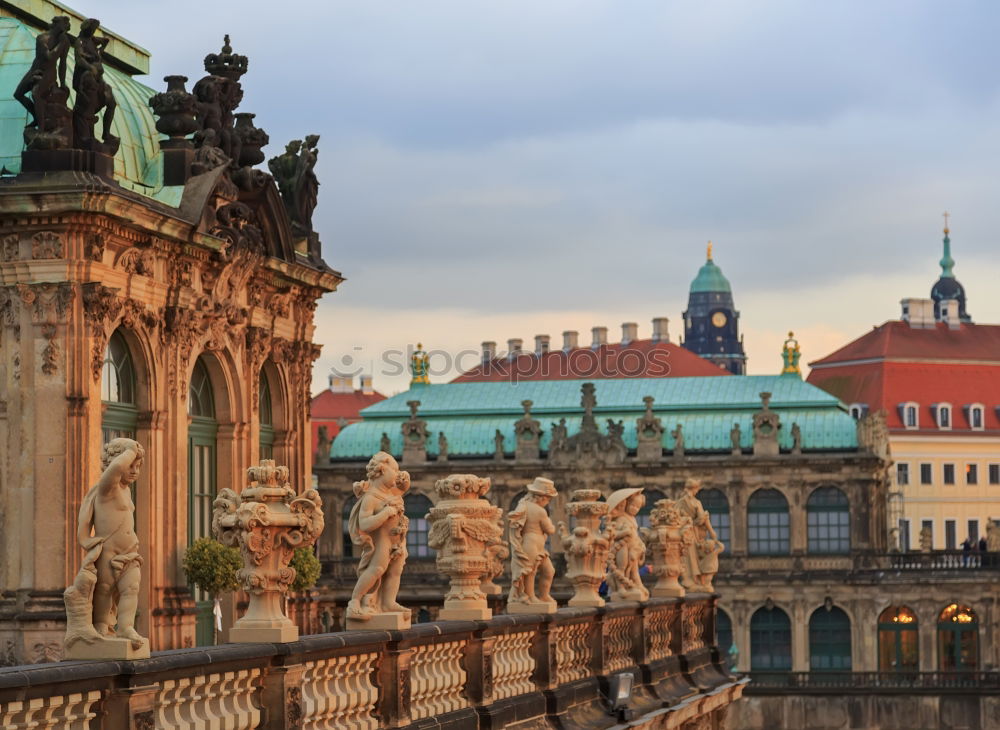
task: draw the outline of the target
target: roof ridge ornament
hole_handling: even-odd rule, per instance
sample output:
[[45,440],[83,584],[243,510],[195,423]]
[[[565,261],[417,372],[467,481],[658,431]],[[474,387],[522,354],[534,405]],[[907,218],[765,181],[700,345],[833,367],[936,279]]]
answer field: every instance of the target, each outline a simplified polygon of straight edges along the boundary
[[950,215],[946,210],[943,214],[945,222],[943,230],[944,235],[943,242],[943,255],[939,263],[942,269],[942,278],[954,278],[953,269],[955,262],[951,255],[949,233],[950,235],[949,220]]
[[796,375],[800,377],[802,375],[799,363],[801,356],[800,346],[792,331],[788,331],[788,336],[783,345],[782,355],[783,363],[783,368],[780,375]]
[[707,249],[706,258],[708,262],[712,262],[713,260],[712,250],[714,245],[710,239],[707,244]]

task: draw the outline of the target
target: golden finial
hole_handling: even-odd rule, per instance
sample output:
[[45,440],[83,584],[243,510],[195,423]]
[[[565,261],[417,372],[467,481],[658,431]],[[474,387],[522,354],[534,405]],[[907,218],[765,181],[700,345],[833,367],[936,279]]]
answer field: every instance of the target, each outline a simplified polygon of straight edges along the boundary
[[796,375],[801,377],[801,370],[799,366],[799,362],[801,355],[800,347],[798,342],[794,337],[793,331],[789,331],[788,338],[784,343],[782,351],[783,364],[782,375]]
[[707,259],[708,261],[712,261],[712,249],[713,245],[711,241],[708,241],[707,248]]
[[943,214],[944,222],[945,222],[943,231],[946,236],[950,233],[949,226],[949,221],[950,215],[946,210]]

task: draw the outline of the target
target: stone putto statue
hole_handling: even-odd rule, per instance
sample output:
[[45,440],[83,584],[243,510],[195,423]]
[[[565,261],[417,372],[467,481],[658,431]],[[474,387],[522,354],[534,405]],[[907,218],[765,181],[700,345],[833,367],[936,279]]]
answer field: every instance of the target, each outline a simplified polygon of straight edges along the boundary
[[134,521],[134,508],[130,488],[143,464],[144,450],[135,440],[117,437],[105,445],[102,452],[102,475],[85,496],[79,512],[77,538],[86,555],[74,582],[64,593],[67,617],[65,655],[67,659],[136,659],[149,657],[149,641],[139,635],[134,627],[140,582],[140,556]]
[[440,499],[426,516],[431,525],[427,545],[437,551],[436,565],[441,572],[450,577],[450,588],[444,599],[444,605],[439,614],[440,620],[484,620],[492,618],[492,610],[487,606],[486,594],[482,589],[482,581],[494,568],[487,550],[499,542],[503,531],[498,523],[503,511],[483,498],[490,488],[490,479],[468,474],[455,474],[435,482],[435,489]]
[[711,522],[710,516],[696,496],[702,487],[701,479],[690,478],[686,480],[683,496],[677,501],[677,506],[682,515],[688,518],[691,522],[694,540],[687,548],[685,556],[685,569],[682,579],[683,585],[689,590],[703,590],[709,592],[713,592],[712,579],[718,570],[718,554],[724,550],[724,546],[718,539]]
[[557,495],[554,483],[548,479],[537,477],[527,488],[528,492],[508,515],[511,556],[511,586],[508,598],[507,613],[554,613],[558,606],[549,593],[554,576],[554,568],[545,546],[547,537],[555,533],[555,528],[548,515],[546,507],[550,500]]
[[609,511],[607,532],[610,545],[607,580],[611,601],[637,600],[642,601],[649,599],[649,592],[642,584],[639,569],[645,558],[645,545],[639,536],[636,516],[645,504],[642,488],[624,488],[612,492],[607,501]]
[[568,567],[567,576],[576,589],[568,604],[572,606],[602,606],[606,603],[597,592],[604,578],[607,562],[609,543],[600,530],[601,518],[608,513],[608,503],[598,500],[602,493],[595,489],[580,489],[573,492],[567,510],[576,523],[571,535],[564,522],[557,523],[558,530],[567,559]]
[[400,470],[396,461],[390,454],[380,451],[373,456],[366,467],[367,479],[353,484],[357,500],[349,516],[348,529],[353,543],[361,547],[361,557],[357,567],[358,579],[346,611],[347,629],[399,629],[410,628],[411,611],[396,602],[401,577],[407,556],[406,541],[408,522],[404,509],[403,496],[410,486],[410,474]]

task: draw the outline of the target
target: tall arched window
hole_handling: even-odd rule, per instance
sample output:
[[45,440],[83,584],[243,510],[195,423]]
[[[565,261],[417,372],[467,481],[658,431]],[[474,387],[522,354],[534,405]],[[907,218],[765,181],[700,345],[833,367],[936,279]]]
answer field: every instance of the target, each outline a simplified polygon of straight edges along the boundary
[[879,670],[885,672],[917,672],[919,667],[918,621],[913,611],[905,606],[890,606],[881,613],[878,620],[879,666]]
[[941,612],[938,622],[938,647],[939,667],[940,671],[970,671],[978,668],[978,621],[975,612],[967,606],[952,603]]
[[351,495],[345,502],[342,511],[342,536],[343,556],[349,558],[353,556],[353,542],[350,535],[349,524],[349,518],[352,510],[357,500],[357,496]]
[[262,368],[259,375],[259,427],[260,431],[259,444],[260,459],[274,459],[274,435],[272,397],[269,381]]
[[821,487],[812,492],[807,501],[807,522],[808,552],[823,554],[846,554],[850,552],[850,507],[848,499],[842,491],[835,487]]
[[650,514],[656,502],[667,497],[661,491],[653,489],[654,490],[645,490],[643,494],[645,498],[645,504],[636,516],[636,519],[639,527],[650,527]]
[[790,671],[792,666],[791,657],[791,627],[788,615],[778,607],[764,607],[757,610],[751,618],[751,671]]
[[730,543],[731,525],[728,499],[721,490],[713,488],[699,492],[698,497],[706,511],[710,513],[710,520],[718,538],[725,546],[727,553],[731,548]]
[[[211,537],[212,506],[217,490],[216,438],[218,429],[212,385],[208,370],[202,358],[198,358],[192,371],[188,396],[188,412],[190,419],[188,437],[188,527],[189,543],[203,537]],[[196,638],[198,646],[211,645],[214,639],[212,623],[212,602],[207,594],[194,588],[197,609]]]
[[136,403],[136,382],[135,371],[130,351],[123,335],[117,329],[111,336],[107,345],[102,373],[101,395],[103,407],[102,424],[102,439],[104,444],[115,438],[136,438],[138,411]]
[[410,557],[419,558],[432,556],[432,552],[428,545],[429,524],[426,516],[433,504],[426,496],[419,494],[410,494],[404,497],[404,506],[406,515],[409,519],[409,528],[407,534],[407,550]]
[[818,608],[811,616],[809,626],[810,668],[814,671],[851,671],[851,630],[850,619],[842,609],[832,605]]
[[789,513],[787,501],[782,493],[775,489],[758,489],[751,497],[747,506],[748,552],[752,555],[781,555],[789,553]]

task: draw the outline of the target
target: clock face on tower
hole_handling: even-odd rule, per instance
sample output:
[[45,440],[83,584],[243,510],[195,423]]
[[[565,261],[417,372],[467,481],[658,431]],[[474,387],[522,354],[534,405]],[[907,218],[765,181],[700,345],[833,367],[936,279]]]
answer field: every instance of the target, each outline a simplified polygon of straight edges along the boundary
[[719,311],[714,313],[711,319],[712,323],[715,327],[720,328],[724,327],[727,321],[727,317],[724,312]]

